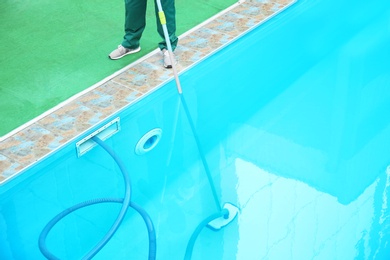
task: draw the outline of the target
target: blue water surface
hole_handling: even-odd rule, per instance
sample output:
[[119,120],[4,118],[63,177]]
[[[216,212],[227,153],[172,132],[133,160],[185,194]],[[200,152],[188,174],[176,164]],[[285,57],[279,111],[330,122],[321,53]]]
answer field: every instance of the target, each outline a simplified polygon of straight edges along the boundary
[[[239,207],[239,215],[220,232],[206,228],[201,232],[194,246],[192,259],[276,259],[390,259],[390,221],[389,217],[390,183],[390,22],[390,1],[371,1],[302,0],[180,76],[185,97],[221,203],[229,202]],[[132,199],[149,213],[155,225],[157,238],[157,259],[183,259],[188,240],[198,224],[217,210],[195,140],[173,81],[111,119],[120,116],[121,130],[105,142],[123,159],[131,175]],[[51,218],[66,208],[86,200],[103,197],[123,197],[123,182],[115,162],[98,146],[78,159],[72,142],[56,154],[35,166],[18,178],[0,188],[0,259],[44,259],[38,248],[38,238],[42,229]],[[119,212],[120,205],[105,203],[80,210],[61,221],[48,236],[48,248],[61,259],[79,259],[102,238]],[[147,259],[147,232],[141,218],[130,209],[123,223],[113,238],[94,259]],[[162,141],[150,152],[141,156],[134,154],[134,147],[143,134],[156,127],[163,129]]]

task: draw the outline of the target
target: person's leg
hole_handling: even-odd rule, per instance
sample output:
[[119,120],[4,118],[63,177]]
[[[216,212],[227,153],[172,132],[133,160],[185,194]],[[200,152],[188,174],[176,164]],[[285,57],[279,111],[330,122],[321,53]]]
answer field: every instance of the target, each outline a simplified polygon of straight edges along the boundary
[[[161,4],[166,18],[166,23],[173,52],[174,51],[177,45],[178,41],[178,39],[176,35],[176,19],[175,4],[174,0],[161,0]],[[157,5],[156,0],[155,1],[155,8],[157,23],[157,30],[160,36],[162,37],[163,41],[161,41],[158,45],[161,50],[166,49],[167,49],[167,45],[166,44],[162,26],[158,15],[158,9]]]
[[114,60],[119,59],[127,55],[141,51],[140,44],[140,39],[145,28],[146,24],[146,12],[147,0],[125,0],[125,33],[124,38],[121,44],[114,50],[109,54],[109,58]]
[[145,28],[146,24],[145,18],[146,14],[147,0],[125,0],[125,34],[124,39],[122,43],[122,46],[129,49],[134,49],[139,47],[140,43],[139,43],[143,32]]

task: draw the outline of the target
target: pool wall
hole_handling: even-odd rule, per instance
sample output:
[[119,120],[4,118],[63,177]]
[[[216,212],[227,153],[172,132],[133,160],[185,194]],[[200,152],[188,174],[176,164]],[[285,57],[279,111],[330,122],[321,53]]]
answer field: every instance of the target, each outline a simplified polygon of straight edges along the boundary
[[[375,200],[386,195],[389,180],[381,176],[389,164],[389,118],[382,115],[389,105],[389,92],[386,88],[388,80],[388,67],[382,66],[389,58],[389,52],[380,52],[389,42],[388,35],[381,30],[377,30],[378,41],[362,46],[357,39],[373,32],[365,24],[377,25],[385,12],[363,1],[359,1],[360,6],[356,10],[356,21],[347,21],[343,24],[329,22],[328,16],[321,19],[298,19],[306,9],[291,7],[294,13],[287,12],[264,24],[261,30],[249,34],[257,41],[245,42],[245,36],[226,48],[220,50],[203,63],[183,72],[182,82],[185,87],[185,95],[211,165],[219,193],[227,200],[239,200],[226,190],[224,176],[219,175],[220,164],[224,159],[224,153],[237,153],[241,157],[234,163],[252,169],[251,164],[264,165],[260,173],[275,172],[285,183],[298,179],[297,189],[289,190],[290,196],[308,189],[310,195],[318,195],[317,191],[324,192],[320,196],[312,198],[314,206],[291,209],[286,198],[280,198],[281,204],[292,211],[316,210],[316,204],[325,201],[331,205],[336,200],[349,209],[341,212],[338,220],[348,222],[350,215],[356,219],[357,227],[342,223],[338,232],[344,235],[349,230],[357,229],[354,239],[362,237],[360,247],[365,248],[364,228],[372,216],[379,224],[380,218],[369,206],[374,203],[377,211],[386,210],[385,205],[376,204]],[[192,134],[176,95],[174,83],[170,81],[162,88],[158,88],[138,102],[100,121],[82,134],[78,135],[42,163],[31,165],[30,169],[2,186],[2,222],[6,231],[1,238],[2,254],[18,254],[21,259],[29,254],[39,256],[36,245],[28,242],[37,234],[46,220],[66,207],[82,200],[106,195],[121,197],[121,181],[115,165],[98,147],[78,158],[75,152],[75,142],[119,116],[121,121],[121,130],[105,142],[125,158],[134,182],[134,200],[143,205],[159,221],[176,222],[161,226],[161,233],[174,238],[181,231],[189,235],[198,220],[214,209],[211,196]],[[113,214],[99,214],[99,209],[90,209],[87,214],[80,213],[77,217],[96,224],[89,226],[77,225],[59,242],[50,242],[63,254],[80,255],[85,248],[92,246],[89,239],[80,239],[74,243],[68,241],[84,232],[96,237],[105,231],[104,224],[114,218]],[[134,151],[135,144],[143,134],[156,127],[163,128],[163,137],[154,150],[144,156],[135,156]],[[343,8],[334,10],[322,1],[303,1],[314,15],[322,12],[339,13]],[[132,233],[140,245],[128,245],[137,256],[144,255],[146,243],[145,233],[139,228]],[[318,245],[312,251],[321,250],[335,235],[325,231]],[[161,239],[166,254],[185,247],[185,241],[173,246]],[[241,241],[232,240],[215,250],[219,256]],[[171,199],[182,208],[161,209]],[[246,78],[260,78],[257,85],[245,86]],[[306,96],[317,96],[311,103],[298,105]],[[190,44],[205,44],[200,40],[190,35],[187,39]],[[237,75],[237,66],[244,67],[250,64],[253,68]],[[335,243],[351,246],[354,242],[338,238]],[[241,59],[242,49],[246,49],[255,55]],[[121,76],[104,87],[117,87],[116,83],[125,79]],[[356,81],[349,82],[349,73],[361,75]],[[257,114],[244,112],[254,107],[261,108]],[[305,27],[305,32],[297,35],[293,28]],[[143,76],[133,75],[136,82],[144,82]],[[338,254],[353,255],[352,251],[344,252],[338,247]],[[141,226],[132,214],[130,223]],[[221,151],[220,142],[225,142],[228,149]],[[275,48],[276,41],[278,56],[268,50]],[[304,221],[313,220],[315,216],[308,214]],[[18,212],[35,212],[35,217]],[[229,88],[217,83],[229,81]],[[356,37],[348,37],[344,32],[355,33]],[[250,142],[242,145],[244,137],[249,137]],[[317,32],[322,25],[328,33]],[[368,214],[359,215],[358,210],[367,210]],[[340,75],[334,83],[330,75]],[[213,249],[201,251],[205,257]],[[285,187],[281,183],[277,191],[283,191]],[[362,10],[369,14],[360,19]],[[211,30],[207,29],[202,32],[209,36]],[[337,46],[331,36],[339,39]],[[175,167],[169,168],[174,157]],[[183,217],[183,211],[193,213]],[[210,238],[212,244],[220,240]],[[233,135],[233,141],[224,139]],[[99,217],[90,221],[90,215]],[[297,224],[303,231],[306,226]],[[114,243],[123,244],[118,238]],[[30,225],[32,219],[40,219]],[[330,127],[341,123],[341,127]],[[326,92],[323,86],[330,86]],[[281,222],[273,222],[275,227]],[[57,230],[59,235],[65,230]],[[329,254],[333,247],[328,246]],[[266,218],[268,214],[258,215]],[[58,229],[65,229],[65,224]]]
[[[182,232],[191,232],[192,225],[184,225],[187,218],[177,211],[187,208],[191,199],[186,197],[198,191],[191,189],[192,185],[197,186],[200,182],[204,187],[204,195],[195,199],[202,201],[201,211],[194,209],[194,214],[199,217],[202,211],[214,211],[210,192],[205,185],[206,180],[197,163],[197,152],[194,140],[182,136],[191,134],[182,112],[177,118],[165,116],[166,112],[175,111],[179,100],[173,87],[172,91],[158,90],[140,103],[120,114],[121,130],[105,142],[122,158],[129,172],[132,185],[132,200],[146,209],[154,220],[159,220],[165,214],[173,215],[171,221],[184,222]],[[0,252],[5,259],[22,259],[26,257],[37,259],[42,257],[37,245],[37,237],[46,223],[65,208],[89,200],[99,198],[122,198],[124,193],[124,184],[117,165],[100,147],[96,147],[79,158],[75,152],[75,144],[73,143],[61,149],[59,158],[47,158],[45,162],[32,167],[27,174],[32,176],[1,195],[1,226],[4,231],[0,244]],[[71,259],[79,258],[103,235],[107,228],[107,223],[112,223],[117,214],[118,205],[103,204],[78,211],[58,224],[48,237],[48,247],[62,258]],[[139,218],[130,209],[127,219],[135,219],[129,227],[126,223],[122,228],[131,234],[131,240],[124,251],[135,257],[145,258],[147,250],[147,232]],[[163,129],[163,137],[158,145],[151,151],[141,156],[135,154],[135,145],[144,133],[158,126]],[[167,199],[178,201],[183,200],[183,208],[167,208]],[[171,247],[166,240],[159,242],[159,246],[165,246],[164,253]],[[171,189],[175,185],[178,195],[165,189]],[[160,234],[168,234],[156,223]],[[190,169],[195,167],[199,169],[192,173]],[[175,236],[168,233],[171,240]],[[119,244],[115,238],[113,244]],[[185,240],[181,248],[185,249]],[[190,216],[188,222],[194,221]],[[187,184],[187,190],[182,186]],[[104,258],[104,251],[100,257]],[[166,224],[167,228],[173,226]],[[109,245],[106,250],[110,252]]]

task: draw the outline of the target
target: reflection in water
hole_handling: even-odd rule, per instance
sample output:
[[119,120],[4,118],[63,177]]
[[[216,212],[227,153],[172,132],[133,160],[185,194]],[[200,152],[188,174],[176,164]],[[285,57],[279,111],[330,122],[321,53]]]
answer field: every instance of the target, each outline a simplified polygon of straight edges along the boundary
[[239,232],[239,238],[237,250],[237,259],[353,259],[358,256],[362,259],[383,259],[388,249],[387,241],[389,236],[387,227],[389,223],[387,206],[390,172],[383,174],[374,181],[358,198],[347,205],[343,205],[333,196],[315,189],[300,181],[277,176],[276,174],[270,173],[243,159],[237,158],[234,165],[237,179],[237,196],[238,204],[241,209],[238,226]]

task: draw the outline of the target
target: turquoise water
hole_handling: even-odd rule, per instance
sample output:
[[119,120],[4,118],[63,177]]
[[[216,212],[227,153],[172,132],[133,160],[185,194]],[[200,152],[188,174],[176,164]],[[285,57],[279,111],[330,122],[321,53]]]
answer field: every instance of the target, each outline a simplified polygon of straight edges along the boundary
[[[326,1],[302,1],[188,71],[181,76],[183,90],[222,203],[230,202],[241,208],[238,218],[218,232],[205,228],[196,241],[192,259],[390,259],[390,225],[388,203],[390,196],[390,62],[390,1]],[[115,116],[121,117],[121,131],[106,141],[125,163],[131,175],[132,201],[143,206],[153,219],[157,236],[157,259],[183,259],[187,242],[195,228],[204,218],[217,211],[190,127],[176,92],[173,81],[143,100]],[[0,259],[44,259],[38,248],[38,236],[45,224],[62,210],[85,200],[104,197],[123,197],[123,183],[118,169],[112,159],[98,146],[78,159],[75,150],[75,143],[71,143],[50,158],[32,168],[20,177],[0,188]],[[120,205],[103,204],[83,209],[62,220],[48,236],[48,248],[62,259],[79,259],[105,234],[119,211]],[[147,259],[147,233],[141,218],[130,209],[125,221],[113,238],[94,259]],[[164,130],[160,143],[149,153],[139,156],[134,153],[134,148],[141,135],[156,127]]]

